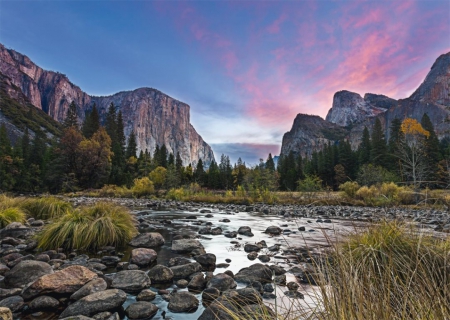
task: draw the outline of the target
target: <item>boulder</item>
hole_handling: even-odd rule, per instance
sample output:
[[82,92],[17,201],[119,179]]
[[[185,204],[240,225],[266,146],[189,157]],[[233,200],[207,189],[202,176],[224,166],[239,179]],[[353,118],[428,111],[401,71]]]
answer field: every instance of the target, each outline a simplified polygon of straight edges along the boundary
[[112,310],[119,308],[126,301],[127,297],[126,293],[124,291],[117,289],[104,290],[106,291],[97,292],[82,298],[74,303],[70,305],[61,313],[60,318],[63,318],[81,315],[86,316],[91,316],[101,312]]
[[164,238],[163,237],[160,233],[152,232],[148,232],[150,233],[144,233],[140,234],[131,240],[129,244],[134,247],[150,248],[162,246],[165,242]]
[[27,300],[39,295],[50,293],[53,294],[66,294],[75,292],[85,285],[85,284],[93,279],[97,278],[97,274],[82,266],[73,265],[54,273],[45,275],[36,280],[23,290],[22,296]]
[[73,300],[78,300],[86,296],[96,292],[103,291],[107,289],[107,284],[105,280],[101,278],[97,278],[90,281],[74,293],[72,295],[70,298]]
[[199,272],[202,270],[202,266],[197,262],[193,262],[195,263],[184,264],[186,265],[175,266],[170,268],[172,270],[175,279],[179,279],[186,278],[190,275],[194,273]]
[[236,288],[236,283],[233,278],[232,278],[226,274],[222,273],[216,275],[207,283],[207,287],[209,288],[213,287],[218,289],[218,290],[222,292],[227,290]]
[[253,244],[248,244],[248,243],[244,245],[244,251],[249,253],[250,252],[257,252],[261,250],[262,249],[258,246]]
[[60,304],[58,300],[52,297],[48,296],[41,296],[34,299],[29,303],[29,307],[32,311],[53,309],[57,309],[59,305]]
[[126,316],[130,319],[144,319],[153,317],[157,312],[158,311],[158,307],[152,303],[147,301],[139,301],[137,302],[132,304],[128,306],[125,310],[125,312]]
[[258,281],[263,284],[272,282],[272,270],[264,264],[257,263],[247,268],[241,269],[235,276],[235,281],[249,284],[253,282]]
[[153,291],[149,289],[144,289],[136,296],[136,300],[139,301],[151,301],[155,299],[156,297],[156,293]]
[[265,230],[265,234],[266,233],[274,235],[280,235],[282,231],[282,229],[276,226],[270,226]]
[[189,283],[187,287],[188,287],[189,290],[197,292],[201,292],[205,287],[206,285],[206,281],[204,277],[203,273],[199,273],[195,275],[194,275]]
[[19,311],[23,308],[24,304],[24,299],[20,296],[11,296],[0,301],[0,307],[9,308],[13,314]]
[[152,283],[165,283],[173,281],[174,275],[173,271],[169,268],[165,266],[161,265],[157,265],[153,267],[153,268],[149,270],[148,275]]
[[114,275],[111,285],[112,288],[120,289],[126,292],[138,292],[149,287],[150,287],[151,281],[150,279],[144,271],[136,270],[125,270],[119,272]]
[[254,236],[254,234],[252,232],[250,227],[246,226],[243,226],[238,229],[238,234],[249,236]]
[[0,319],[5,320],[13,320],[13,318],[12,313],[10,309],[6,307],[0,307]]
[[22,289],[20,288],[16,288],[6,289],[0,288],[0,300],[8,297],[16,295],[20,295],[22,291]]
[[8,225],[4,228],[0,230],[0,239],[9,238],[7,237],[16,238],[20,238],[24,239],[28,237],[33,234],[33,230],[30,228],[25,226],[19,222],[13,222]]
[[51,266],[44,262],[38,261],[29,260],[21,262],[5,273],[5,283],[9,288],[15,287],[19,287],[23,288],[29,283],[34,281],[40,277],[54,272]]
[[216,262],[216,257],[215,255],[211,253],[206,253],[208,254],[199,255],[194,257],[194,259],[204,267],[207,269],[209,269],[215,266]]
[[168,306],[168,309],[172,312],[176,313],[183,312],[193,312],[198,308],[199,304],[199,300],[192,294],[188,292],[184,291],[182,292],[178,292],[171,296]]
[[190,253],[195,250],[198,249],[204,249],[203,245],[198,240],[192,239],[183,239],[181,240],[174,240],[172,243],[172,251],[176,252],[177,253]]
[[147,266],[157,259],[157,254],[153,249],[143,248],[136,248],[138,249],[133,249],[131,253],[131,257],[130,262],[137,265],[141,267]]
[[220,291],[216,288],[212,287],[210,288],[206,288],[202,293],[202,300],[205,301],[212,301],[216,299],[220,296]]

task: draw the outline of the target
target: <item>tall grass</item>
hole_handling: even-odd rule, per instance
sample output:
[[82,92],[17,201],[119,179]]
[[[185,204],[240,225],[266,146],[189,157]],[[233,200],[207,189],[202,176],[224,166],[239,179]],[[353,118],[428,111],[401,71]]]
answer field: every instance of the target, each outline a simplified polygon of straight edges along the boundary
[[73,210],[71,204],[65,201],[59,199],[55,197],[43,197],[41,198],[29,198],[20,203],[20,207],[25,211],[27,215],[32,217],[36,219],[42,219],[46,220],[49,219],[53,219],[61,216],[68,211]]
[[321,317],[325,319],[375,319],[379,320],[412,319],[450,319],[450,241],[437,238],[419,232],[397,222],[383,222],[372,226],[368,230],[350,235],[346,241],[335,245],[330,260],[326,263],[318,266],[327,277],[323,276],[319,282],[324,312]]
[[0,209],[0,228],[4,228],[5,227],[9,224],[13,222],[19,222],[23,223],[25,220],[25,214],[20,208],[14,207],[9,207],[11,208]]
[[99,202],[92,206],[86,206],[69,212],[57,219],[51,224],[45,227],[43,231],[38,236],[38,246],[43,249],[56,249],[62,247],[68,249],[96,249],[103,246],[110,245],[118,247],[122,246],[129,242],[137,233],[135,225],[135,219],[126,208],[107,202]]

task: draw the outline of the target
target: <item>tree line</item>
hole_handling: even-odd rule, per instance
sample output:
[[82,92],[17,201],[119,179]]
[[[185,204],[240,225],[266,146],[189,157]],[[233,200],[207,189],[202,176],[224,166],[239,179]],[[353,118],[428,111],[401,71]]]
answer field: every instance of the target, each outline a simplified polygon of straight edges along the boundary
[[64,121],[62,135],[49,141],[43,131],[35,130],[33,138],[26,129],[23,137],[11,145],[4,125],[0,127],[0,190],[22,192],[50,192],[54,193],[101,188],[105,185],[112,185],[132,187],[136,180],[145,177],[151,181],[156,189],[170,189],[195,183],[201,187],[218,190],[235,190],[239,187],[247,189],[293,191],[306,188],[324,187],[335,190],[343,183],[356,180],[362,185],[370,185],[388,181],[408,183],[418,187],[424,184],[431,187],[447,187],[450,183],[450,145],[448,140],[439,141],[429,118],[425,113],[420,122],[408,118],[404,120],[393,119],[388,140],[385,136],[381,123],[377,118],[371,133],[365,126],[358,149],[353,150],[349,141],[343,140],[325,145],[323,149],[304,158],[291,152],[287,155],[279,158],[277,166],[271,154],[257,165],[249,167],[240,158],[233,166],[228,156],[222,155],[219,162],[204,163],[200,158],[197,163],[184,165],[179,153],[170,153],[165,145],[157,146],[152,153],[143,149],[137,155],[137,144],[135,132],[131,132],[126,140],[122,114],[113,104],[109,105],[103,125],[95,104],[82,123],[78,123],[76,104],[71,103]]

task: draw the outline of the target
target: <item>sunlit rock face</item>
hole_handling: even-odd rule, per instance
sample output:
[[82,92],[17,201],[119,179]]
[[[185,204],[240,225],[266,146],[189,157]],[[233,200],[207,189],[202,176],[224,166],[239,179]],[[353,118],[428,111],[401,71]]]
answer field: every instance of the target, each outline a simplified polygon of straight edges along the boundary
[[335,93],[333,100],[333,104],[326,117],[326,120],[341,126],[346,127],[353,124],[358,123],[369,117],[372,117],[384,112],[393,105],[392,100],[395,102],[395,100],[389,98],[381,95],[370,94],[366,94],[364,99],[359,94],[345,90]]
[[44,111],[54,119],[61,122],[65,118],[69,105],[73,100],[78,107],[78,114],[80,122],[84,119],[86,111],[90,110],[94,102],[99,106],[101,116],[103,119],[111,101],[123,115],[126,137],[133,131],[137,134],[138,150],[147,150],[152,153],[157,145],[166,145],[169,152],[179,152],[185,166],[190,163],[196,164],[200,158],[207,166],[214,157],[211,147],[201,137],[190,123],[190,106],[174,99],[157,90],[149,88],[142,88],[131,91],[121,92],[110,96],[102,97],[90,96],[75,85],[63,74],[42,69],[25,56],[0,44],[0,72],[7,76],[15,86],[19,88],[35,107]]

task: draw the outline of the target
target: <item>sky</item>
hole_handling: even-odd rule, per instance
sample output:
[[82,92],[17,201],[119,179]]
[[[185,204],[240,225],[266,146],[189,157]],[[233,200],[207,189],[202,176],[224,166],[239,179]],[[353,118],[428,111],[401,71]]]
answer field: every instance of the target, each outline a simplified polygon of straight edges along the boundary
[[397,98],[406,98],[418,87],[439,55],[450,51],[450,1],[429,0],[415,1],[403,0],[355,1],[336,0],[262,1],[192,1],[90,1],[74,0],[42,1],[0,0],[0,43],[26,55],[41,67],[66,74],[72,82],[90,95],[106,95],[142,87],[153,87],[191,106],[191,122],[204,140],[212,146],[217,160],[223,152],[235,162],[239,156],[249,164],[256,164],[260,158],[266,159],[269,152],[279,155],[283,134],[290,130],[297,113],[315,114],[325,118],[336,91],[347,90],[362,94],[370,92]]

